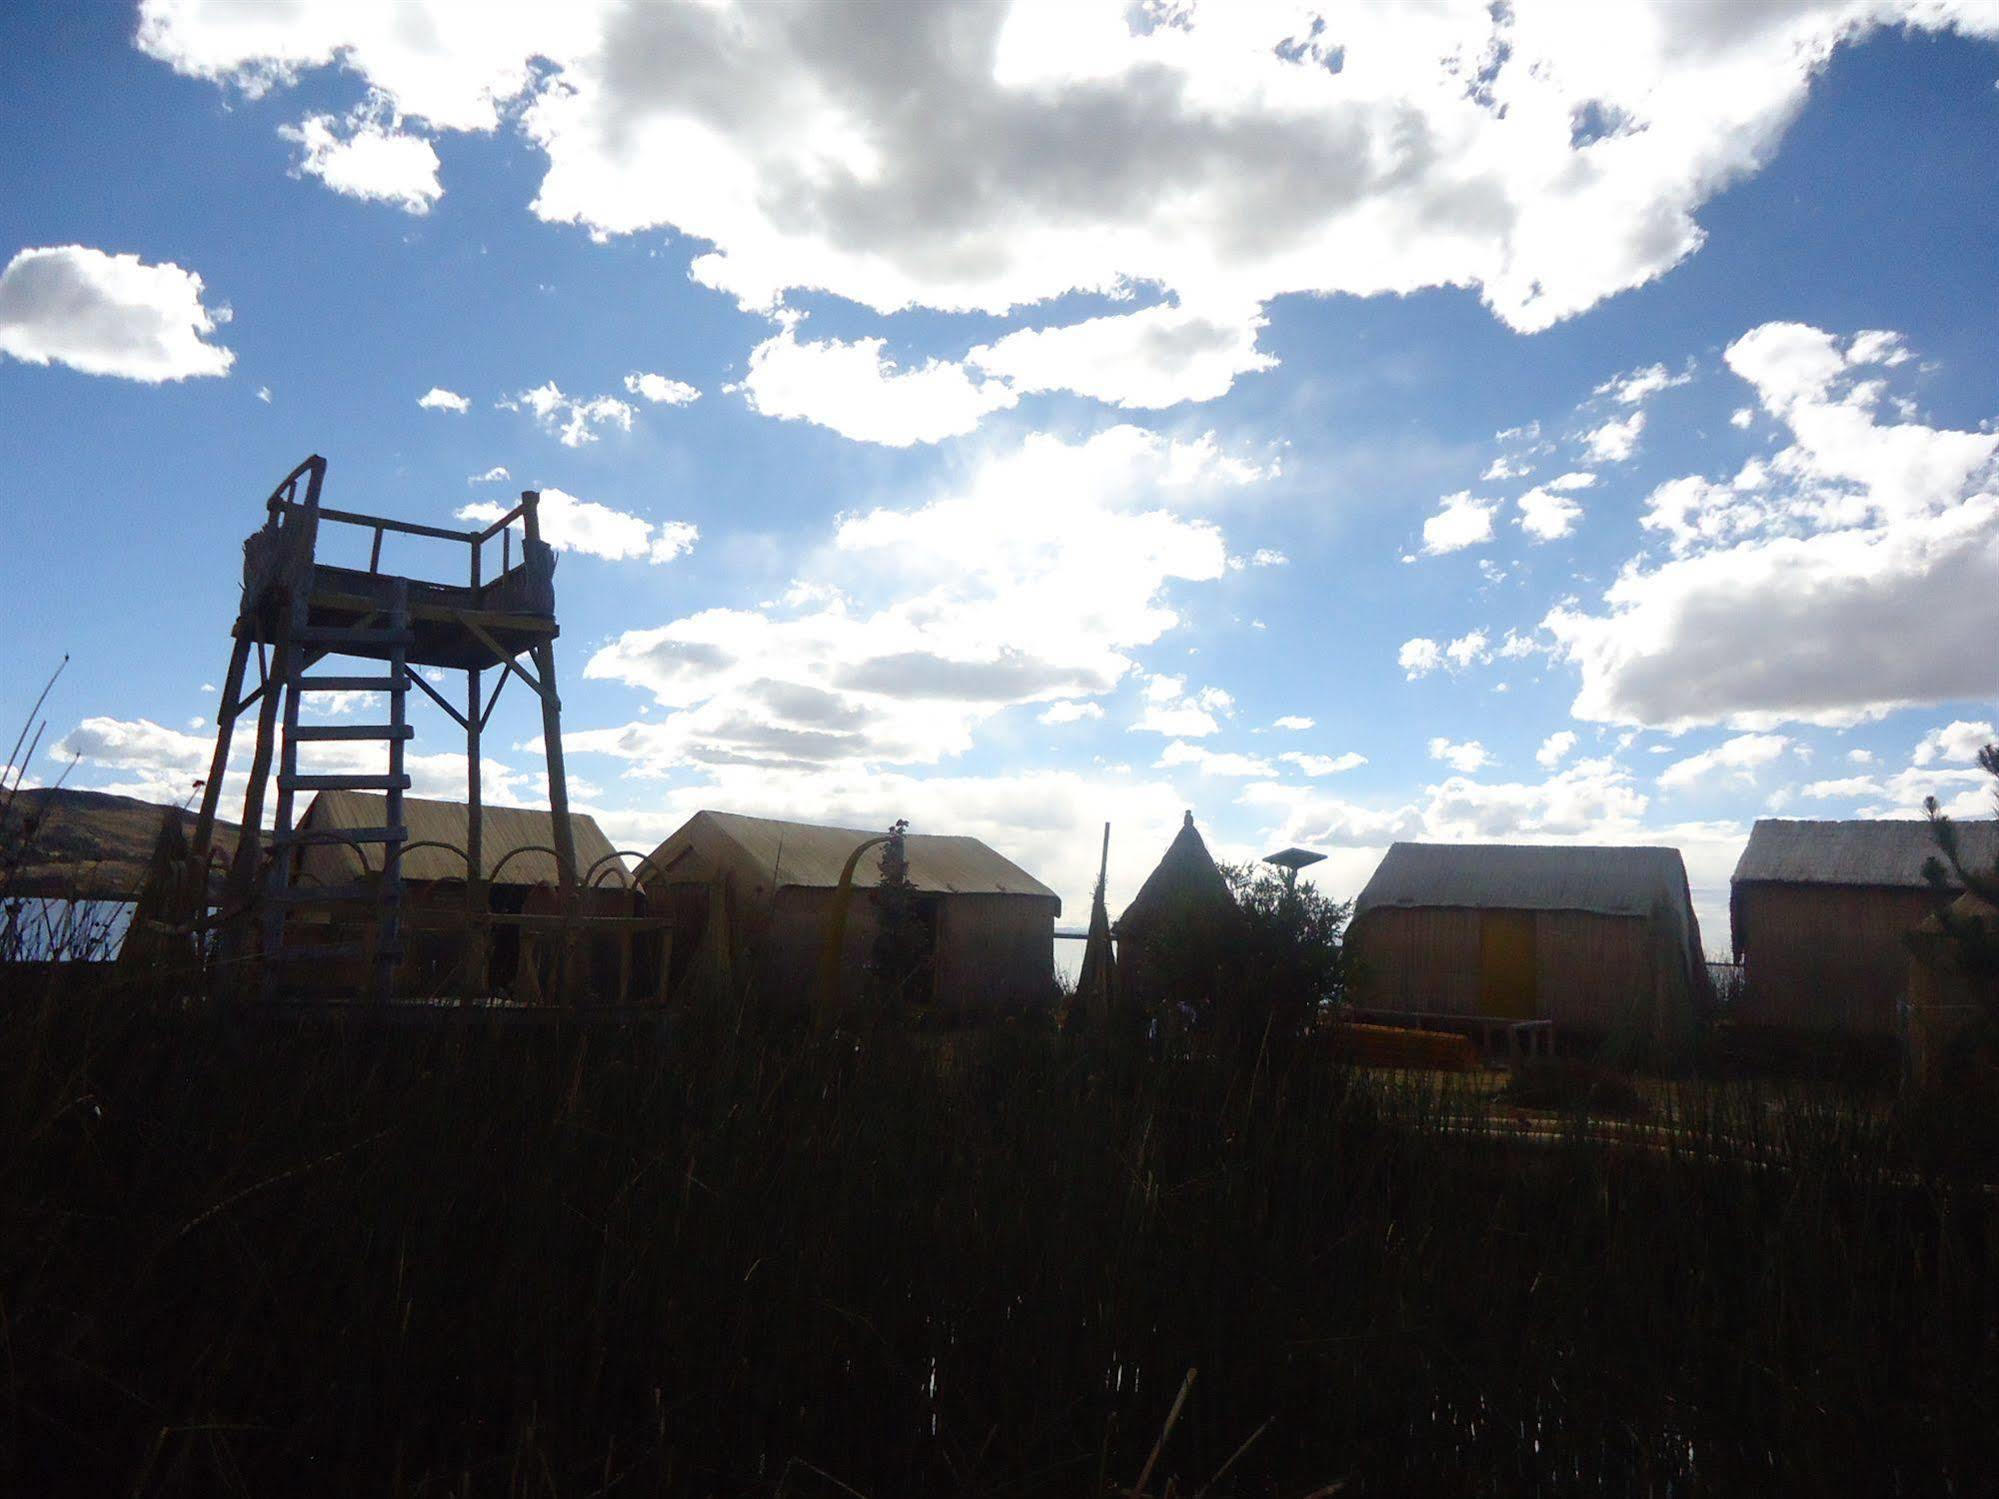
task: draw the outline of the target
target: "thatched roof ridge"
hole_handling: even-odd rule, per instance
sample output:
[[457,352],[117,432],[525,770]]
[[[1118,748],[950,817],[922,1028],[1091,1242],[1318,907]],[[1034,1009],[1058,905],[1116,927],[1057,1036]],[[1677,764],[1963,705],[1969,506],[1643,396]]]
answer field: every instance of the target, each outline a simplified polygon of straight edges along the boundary
[[[553,853],[555,822],[549,809],[484,806],[482,810],[482,875],[490,881],[501,860],[518,850],[499,873],[502,886],[559,885],[559,871]],[[467,804],[404,797],[402,806],[410,844],[429,843],[450,845],[409,849],[401,858],[402,876],[407,883],[465,879],[467,873],[463,855],[470,825]],[[382,826],[386,820],[386,798],[377,792],[325,791],[315,796],[299,826],[312,828],[347,829]],[[620,887],[630,884],[623,861],[611,857],[614,848],[590,815],[570,813],[578,879],[588,876],[593,865],[604,861],[592,883]],[[313,846],[303,851],[302,865],[322,883],[333,884],[360,877],[363,856],[353,844]],[[367,870],[380,868],[381,844],[363,845]]]
[[[1732,876],[1732,883],[1818,884],[1875,888],[1927,889],[1922,866],[1939,853],[1926,820],[1836,820],[1758,819]],[[1989,867],[1999,858],[1999,821],[1953,821],[1959,836],[1960,855],[1970,868]]]
[[[692,848],[708,859],[738,868],[760,880],[773,880],[775,888],[829,889],[836,886],[847,860],[858,846],[882,832],[701,810],[659,845],[641,874],[650,879],[655,869],[672,882],[672,865]],[[1022,896],[1060,902],[1054,891],[985,843],[968,835],[910,834],[905,837],[909,879],[917,890],[930,893]],[[862,855],[852,874],[853,889],[872,888],[879,880],[879,860],[873,849]]]

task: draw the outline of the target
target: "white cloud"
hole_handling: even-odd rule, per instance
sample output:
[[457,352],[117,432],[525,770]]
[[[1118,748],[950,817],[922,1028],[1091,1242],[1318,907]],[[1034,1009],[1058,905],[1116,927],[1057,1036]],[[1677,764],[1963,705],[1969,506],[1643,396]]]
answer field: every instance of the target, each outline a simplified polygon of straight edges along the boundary
[[1733,737],[1712,749],[1678,760],[1666,768],[1656,780],[1664,789],[1683,789],[1694,785],[1716,770],[1729,772],[1731,781],[1745,785],[1754,783],[1756,771],[1780,758],[1792,742],[1788,737],[1776,734],[1750,733]]
[[1277,756],[1279,760],[1296,766],[1307,776],[1316,778],[1343,773],[1368,763],[1367,758],[1355,752],[1347,752],[1335,757],[1296,751],[1284,751]]
[[1562,730],[1549,735],[1536,752],[1536,762],[1545,768],[1552,768],[1565,758],[1577,743],[1578,737],[1574,731]]
[[1272,369],[1278,361],[1256,349],[1257,335],[1266,322],[1258,309],[1213,318],[1188,307],[1161,304],[1141,311],[1098,317],[1063,326],[1019,330],[969,352],[967,363],[1005,381],[1018,393],[1066,390],[1124,408],[1161,409],[1185,402],[1213,400],[1227,393],[1239,375]]
[[1744,430],[1754,423],[1755,415],[1754,408],[1744,407],[1733,411],[1729,418],[1731,425]]
[[1583,676],[1573,711],[1582,718],[1670,727],[1722,722],[1753,729],[1789,720],[1840,726],[1879,716],[1897,707],[1987,695],[1991,685],[1988,642],[1999,635],[1999,493],[1992,485],[1999,435],[1880,421],[1878,382],[1853,380],[1852,344],[1804,325],[1779,323],[1754,328],[1725,352],[1727,365],[1756,389],[1761,406],[1789,430],[1791,445],[1724,482],[1690,474],[1661,485],[1649,499],[1644,524],[1670,536],[1674,557],[1660,565],[1633,558],[1606,592],[1600,613],[1561,606],[1544,621]]
[[1521,495],[1517,502],[1520,512],[1518,523],[1529,535],[1539,541],[1550,541],[1565,537],[1572,533],[1583,512],[1581,507],[1563,494],[1538,485]]
[[505,482],[511,477],[508,469],[503,466],[496,465],[477,475],[468,476],[467,484],[477,484],[499,482]]
[[1304,731],[1312,729],[1315,725],[1315,720],[1311,717],[1299,715],[1283,715],[1273,721],[1272,728],[1294,731]]
[[[576,497],[550,486],[539,491],[539,521],[542,539],[557,550],[573,551],[614,561],[645,557],[655,563],[665,563],[691,550],[699,535],[697,527],[683,522],[667,522],[656,526],[641,517]],[[457,519],[494,523],[514,507],[497,502],[483,501],[465,505],[455,512]]]
[[308,115],[295,126],[279,127],[279,136],[302,147],[295,172],[317,178],[342,195],[393,204],[409,214],[423,216],[444,194],[438,175],[441,163],[430,141],[404,132],[375,105],[364,105],[342,121],[329,114]]
[[1531,464],[1502,455],[1494,458],[1480,474],[1481,482],[1496,482],[1518,477],[1524,477],[1533,470]]
[[1656,364],[1612,378],[1596,387],[1593,394],[1608,397],[1623,405],[1639,405],[1660,391],[1687,384],[1692,378],[1691,373],[1684,372],[1676,376],[1669,373],[1663,364]]
[[434,386],[416,401],[422,409],[447,411],[462,414],[468,412],[471,404],[469,398],[444,388]]
[[260,386],[255,393],[256,399],[265,404],[270,404],[272,400],[272,395],[270,389],[266,386]]
[[1404,642],[1398,653],[1398,665],[1404,669],[1407,679],[1415,680],[1439,668],[1443,661],[1443,651],[1435,640],[1425,637],[1416,637]]
[[[1179,623],[1164,595],[1169,583],[1211,581],[1225,572],[1224,538],[1212,524],[1162,509],[1162,499],[1202,497],[1242,482],[1233,464],[1209,443],[1177,441],[1121,426],[1074,444],[1041,435],[984,456],[948,488],[918,502],[842,516],[830,542],[812,556],[813,576],[781,602],[753,608],[711,608],[653,628],[628,630],[597,651],[584,670],[589,678],[624,682],[650,693],[666,717],[569,736],[574,746],[627,759],[640,774],[661,775],[681,766],[763,765],[798,772],[817,766],[933,763],[969,749],[976,726],[1011,705],[1085,701],[1109,692],[1135,668],[1130,654]],[[1206,722],[1161,724],[1175,738],[1210,729],[1233,705],[1226,693],[1165,676],[1155,683],[1148,709],[1181,710]]]
[[1068,700],[1056,700],[1037,716],[1037,721],[1045,725],[1056,726],[1091,719],[1101,719],[1104,715],[1104,708],[1096,702],[1079,702]]
[[236,356],[228,348],[205,341],[229,316],[228,309],[203,306],[203,278],[170,262],[150,266],[133,254],[114,254],[75,244],[20,250],[0,273],[0,354],[35,365],[59,363],[86,374],[115,376],[151,383],[227,374]]
[[1469,775],[1492,763],[1492,757],[1479,741],[1455,742],[1439,735],[1429,740],[1427,748],[1430,758],[1446,762],[1459,772]]
[[655,530],[649,550],[649,560],[656,564],[669,562],[692,551],[700,536],[698,527],[688,522],[671,521],[660,523]]
[[972,431],[989,412],[1013,405],[1017,397],[1003,380],[974,381],[960,364],[934,359],[905,370],[885,354],[883,338],[800,342],[789,325],[751,351],[748,373],[739,386],[753,410],[778,419],[810,421],[855,440],[895,447],[937,442]]
[[686,405],[698,400],[701,393],[696,386],[655,373],[635,372],[625,376],[624,385],[628,392],[655,404]]
[[1430,555],[1445,554],[1492,541],[1494,534],[1492,519],[1498,502],[1474,499],[1468,491],[1461,491],[1441,499],[1439,511],[1425,521],[1423,527],[1424,553]]
[[[1185,308],[1256,307],[1287,293],[1369,295],[1472,286],[1510,327],[1536,330],[1662,275],[1702,244],[1696,211],[1771,156],[1833,49],[1894,23],[1991,35],[1999,26],[1974,3],[1854,0],[1778,9],[1654,4],[1590,8],[1353,6],[1306,18],[1295,7],[1205,6],[1133,13],[1123,4],[1028,3],[913,23],[903,12],[788,6],[462,6],[431,0],[407,10],[300,0],[282,10],[190,0],[143,0],[137,43],[178,70],[260,93],[336,64],[359,76],[388,112],[441,131],[519,129],[545,163],[533,211],[605,236],[666,229],[714,247],[694,260],[696,278],[761,308],[792,287],[829,292],[887,313],[913,306],[999,313],[1066,295],[1156,286]],[[1187,356],[1171,348],[1161,356],[1169,385]]]
[[543,430],[557,436],[564,446],[577,447],[598,441],[598,426],[616,426],[630,432],[635,410],[630,404],[608,395],[585,399],[566,396],[552,380],[540,386],[498,401],[499,410],[529,410]]
[[1566,492],[1589,487],[1595,484],[1597,476],[1593,472],[1583,471],[1568,472],[1548,481],[1544,488],[1559,492]]
[[1855,335],[1848,349],[1848,362],[1855,365],[1876,365],[1892,367],[1905,363],[1913,356],[1899,333],[1886,330],[1866,330]]
[[1858,765],[1870,765],[1875,763],[1877,758],[1873,752],[1863,748],[1857,748],[1849,751],[1847,757],[1849,762]]
[[1265,547],[1260,547],[1246,557],[1240,556],[1231,556],[1228,560],[1228,565],[1231,571],[1240,571],[1250,568],[1262,568],[1288,565],[1289,557],[1281,551]]
[[1585,433],[1583,439],[1587,461],[1611,463],[1626,461],[1633,453],[1646,423],[1646,413],[1639,409],[1621,420],[1612,419]]
[[1184,690],[1185,677],[1154,675],[1148,681],[1145,705],[1139,718],[1130,726],[1132,731],[1147,731],[1180,738],[1200,738],[1219,732],[1221,726],[1215,714],[1230,716],[1234,698],[1224,690],[1210,686],[1190,693]]
[[1800,788],[1799,794],[1809,800],[1857,800],[1882,794],[1881,784],[1872,777],[1855,776],[1822,780],[1809,783]]
[[1912,757],[1915,766],[1926,766],[1938,760],[1973,763],[1984,746],[1999,741],[1999,732],[1991,722],[1958,720],[1924,735],[1915,748]]
[[1444,653],[1454,671],[1465,669],[1475,664],[1480,664],[1491,659],[1490,645],[1486,632],[1482,629],[1475,629],[1465,635],[1452,640],[1444,647]]
[[1195,767],[1203,774],[1242,778],[1271,776],[1275,771],[1270,761],[1261,757],[1238,753],[1214,751],[1176,739],[1169,743],[1154,768]]

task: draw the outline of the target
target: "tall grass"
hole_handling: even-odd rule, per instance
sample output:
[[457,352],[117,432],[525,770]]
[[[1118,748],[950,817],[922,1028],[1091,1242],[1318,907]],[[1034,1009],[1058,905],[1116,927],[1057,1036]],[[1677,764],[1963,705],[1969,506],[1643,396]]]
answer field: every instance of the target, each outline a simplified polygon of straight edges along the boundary
[[1348,1494],[1988,1492],[1994,1451],[1994,1274],[1985,1196],[1911,1124],[1882,1107],[1724,1087],[1675,1099],[1660,1147],[1611,1143],[1580,1118],[1516,1142],[1461,1085],[1358,1077],[1303,1051],[1243,1065],[1102,1056],[1029,1026],[940,1039],[895,1032],[811,1038],[716,1007],[638,1026],[522,1025],[461,1013],[419,1026],[216,1016],[123,996],[0,996],[0,1491],[24,1494],[1104,1494],[1130,1488],[1154,1453],[1149,1492],[1302,1495],[1342,1481]]

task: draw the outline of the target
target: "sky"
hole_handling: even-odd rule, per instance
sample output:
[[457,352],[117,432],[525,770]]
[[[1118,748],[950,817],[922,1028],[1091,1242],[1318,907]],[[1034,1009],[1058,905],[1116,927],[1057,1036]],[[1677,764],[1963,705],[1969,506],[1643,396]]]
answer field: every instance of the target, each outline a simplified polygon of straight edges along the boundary
[[[1220,858],[1314,848],[1320,887],[1350,898],[1395,839],[1662,844],[1683,850],[1709,951],[1727,950],[1727,877],[1757,817],[1915,817],[1929,794],[1965,816],[1992,810],[1972,757],[1993,731],[1999,662],[1999,0],[1368,6],[1232,3],[684,4],[151,0],[0,11],[0,589],[11,623],[0,710],[11,731],[66,654],[31,777],[181,803],[207,769],[246,536],[273,484],[310,452],[328,459],[327,505],[454,527],[497,516],[531,487],[558,549],[558,657],[570,794],[624,848],[647,851],[697,808],[980,836],[1055,888],[1080,923],[1108,820],[1112,910],[1131,897],[1189,808]],[[489,802],[546,803],[535,700],[515,690],[495,710],[483,770]],[[414,710],[416,794],[463,796],[463,742],[439,713]],[[455,580],[463,557],[413,543],[384,565]]]

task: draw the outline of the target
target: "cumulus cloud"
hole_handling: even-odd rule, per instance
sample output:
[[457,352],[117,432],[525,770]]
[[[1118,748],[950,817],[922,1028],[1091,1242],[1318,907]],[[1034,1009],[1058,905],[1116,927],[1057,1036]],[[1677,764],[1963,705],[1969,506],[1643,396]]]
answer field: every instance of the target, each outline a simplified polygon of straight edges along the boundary
[[1257,336],[1266,321],[1256,309],[1226,317],[1207,316],[1188,308],[1164,304],[1140,311],[1093,318],[1063,326],[1019,330],[969,352],[967,362],[1006,382],[1019,393],[1065,390],[1125,408],[1161,409],[1185,402],[1209,401],[1227,393],[1239,375],[1274,368],[1276,360],[1257,349]]
[[1687,384],[1692,378],[1690,371],[1672,376],[1663,364],[1656,364],[1609,379],[1596,387],[1593,394],[1607,397],[1622,405],[1638,405],[1663,390]]
[[1562,730],[1549,735],[1536,752],[1536,762],[1545,768],[1553,768],[1575,747],[1578,737],[1574,731]]
[[1091,719],[1101,719],[1104,715],[1104,708],[1096,702],[1079,702],[1068,700],[1057,700],[1037,716],[1037,721],[1045,725],[1056,726]]
[[[641,774],[753,764],[795,772],[841,765],[930,764],[969,749],[977,725],[1009,706],[1069,702],[1081,717],[1135,668],[1131,655],[1179,623],[1165,595],[1170,583],[1217,580],[1225,572],[1225,540],[1213,525],[1164,507],[1176,498],[1194,501],[1244,482],[1239,470],[1210,443],[1178,441],[1122,426],[1073,443],[1040,434],[986,456],[944,489],[919,500],[841,517],[829,544],[813,554],[811,579],[779,601],[756,608],[712,608],[653,627],[626,631],[595,652],[584,674],[641,688],[669,712],[664,718],[568,735],[572,748],[622,757]],[[1161,676],[1148,688],[1146,709],[1204,715],[1203,732],[1233,705],[1226,693]],[[1183,722],[1158,721],[1171,737],[1190,737]]]
[[1205,737],[1220,731],[1221,725],[1216,715],[1228,716],[1233,708],[1233,697],[1224,690],[1210,686],[1189,692],[1185,688],[1185,678],[1180,676],[1153,675],[1148,681],[1143,709],[1139,718],[1130,726],[1133,731],[1146,731],[1185,738]]
[[699,399],[701,392],[693,385],[652,372],[634,372],[625,376],[624,385],[628,392],[655,404],[682,405],[690,404]]
[[[1494,653],[1487,631],[1476,628],[1443,644],[1426,637],[1417,637],[1403,643],[1397,658],[1408,680],[1414,680],[1439,669],[1448,669],[1452,674],[1492,660]],[[1499,652],[1510,658],[1526,653],[1519,648],[1523,642],[1529,652],[1533,649],[1531,641],[1525,643],[1510,630]]]
[[1424,554],[1441,555],[1489,542],[1495,537],[1492,519],[1498,502],[1475,499],[1468,491],[1461,491],[1441,499],[1439,511],[1423,524]]
[[496,465],[477,475],[468,476],[467,484],[477,484],[507,481],[511,477],[508,469],[503,466]]
[[[794,288],[827,291],[886,313],[913,306],[998,313],[1064,296],[1156,286],[1183,308],[1257,307],[1284,293],[1371,295],[1471,286],[1509,327],[1538,330],[1661,275],[1699,248],[1701,205],[1770,157],[1832,50],[1888,24],[1993,34],[1992,16],[1967,0],[1835,0],[1745,12],[1661,1],[1631,8],[1345,7],[1309,19],[1290,7],[1207,6],[1135,13],[1124,4],[1036,0],[967,13],[943,6],[911,12],[788,4],[671,7],[606,0],[553,7],[495,7],[427,0],[412,11],[302,0],[283,11],[202,0],[143,0],[137,43],[181,72],[264,92],[336,63],[358,75],[393,116],[422,119],[433,132],[518,128],[545,162],[532,210],[603,236],[669,229],[712,248],[693,261],[696,278],[760,308]],[[1186,350],[1170,345],[1155,356],[1165,372],[1102,385],[1111,399],[1156,400],[1193,381]]]
[[1881,418],[1882,384],[1858,365],[1856,348],[1878,367],[1892,346],[1879,331],[1847,340],[1799,323],[1768,323],[1729,346],[1724,361],[1791,436],[1787,447],[1725,479],[1687,474],[1661,485],[1648,500],[1643,524],[1667,538],[1672,554],[1664,563],[1634,557],[1604,594],[1601,609],[1560,606],[1543,621],[1582,676],[1573,711],[1582,718],[1675,728],[1717,722],[1752,730],[1790,721],[1843,726],[1898,708],[1986,695],[1991,687],[1988,641],[1999,634],[1999,494],[1992,471],[1999,436]]
[[625,431],[631,430],[635,409],[628,403],[608,395],[585,399],[566,396],[553,381],[497,402],[498,409],[529,411],[543,430],[557,436],[565,447],[579,447],[599,440],[599,426],[615,426]]
[[389,203],[412,215],[425,215],[444,192],[438,176],[440,161],[430,141],[403,131],[377,107],[365,105],[343,120],[328,114],[309,115],[294,126],[279,127],[279,136],[302,147],[294,172],[319,179],[336,192],[361,199]]
[[1443,663],[1443,651],[1436,640],[1425,637],[1416,637],[1404,642],[1398,653],[1398,664],[1405,672],[1407,679],[1415,680],[1437,669]]
[[228,308],[204,306],[202,277],[173,263],[145,264],[136,254],[117,254],[75,244],[20,250],[0,273],[0,354],[38,366],[59,363],[86,374],[115,376],[152,383],[226,374],[235,361],[234,351],[206,340],[230,316]]
[[1429,740],[1427,750],[1430,758],[1448,763],[1456,770],[1468,775],[1476,772],[1492,762],[1492,757],[1479,741],[1454,742],[1446,737],[1438,736]]
[[1343,773],[1368,763],[1367,758],[1356,752],[1346,752],[1336,757],[1297,751],[1284,751],[1277,756],[1280,761],[1294,765],[1307,776],[1317,778]]
[[1626,461],[1633,453],[1646,423],[1646,413],[1642,411],[1635,411],[1625,418],[1609,420],[1584,434],[1582,440],[1587,461],[1610,463]]
[[[539,520],[542,539],[557,550],[573,551],[614,561],[646,558],[655,563],[665,563],[691,550],[699,536],[698,528],[686,522],[667,522],[656,526],[644,518],[576,497],[555,487],[540,489]],[[457,519],[493,524],[514,507],[483,500],[463,506],[455,512]]]
[[1294,731],[1305,731],[1315,727],[1315,719],[1301,715],[1283,715],[1273,721],[1272,728]]
[[1536,486],[1520,496],[1517,502],[1520,513],[1518,523],[1526,533],[1537,541],[1549,541],[1562,538],[1572,533],[1583,512],[1582,507],[1564,495],[1544,486]]
[[1857,800],[1882,794],[1882,786],[1873,777],[1855,776],[1821,780],[1809,783],[1800,788],[1799,794],[1808,800]]
[[1203,774],[1237,778],[1266,777],[1275,773],[1272,762],[1262,757],[1240,753],[1217,751],[1176,739],[1169,743],[1154,768],[1195,767]]
[[778,419],[810,421],[854,440],[894,447],[936,442],[972,431],[989,412],[1013,405],[1017,397],[1002,380],[975,381],[961,364],[932,359],[905,369],[884,353],[884,339],[799,341],[794,328],[787,327],[752,350],[748,372],[739,386],[753,410]]
[[1983,746],[1999,741],[1999,732],[1991,722],[1958,720],[1924,735],[1913,750],[1912,761],[1917,766],[1927,766],[1938,760],[1970,763],[1975,762]]
[[[462,414],[468,412],[471,404],[469,398],[442,387],[434,386],[417,399],[417,403],[422,409],[447,411]],[[505,470],[499,470],[500,476],[505,478]]]
[[1683,789],[1693,786],[1716,771],[1726,772],[1731,780],[1739,784],[1753,784],[1757,770],[1777,760],[1793,742],[1788,737],[1776,734],[1750,733],[1732,737],[1714,748],[1676,761],[1657,777],[1659,786],[1668,789]]

